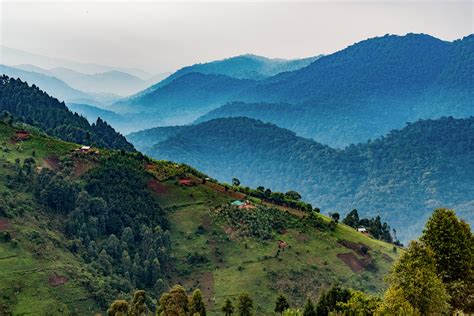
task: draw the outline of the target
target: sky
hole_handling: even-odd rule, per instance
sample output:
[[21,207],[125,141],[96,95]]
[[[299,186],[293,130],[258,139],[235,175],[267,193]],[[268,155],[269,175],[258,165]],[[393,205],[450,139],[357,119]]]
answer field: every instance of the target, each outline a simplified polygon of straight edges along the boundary
[[404,0],[384,1],[268,1],[264,0],[256,1],[122,1],[99,0],[93,1],[48,1],[0,0],[0,44],[6,46],[52,57],[60,57],[82,62],[90,62],[112,66],[135,67],[154,73],[175,70],[183,66],[248,53],[281,58],[299,58],[335,52],[363,39],[387,34],[426,33],[445,40],[453,40],[474,33],[474,1],[408,1]]

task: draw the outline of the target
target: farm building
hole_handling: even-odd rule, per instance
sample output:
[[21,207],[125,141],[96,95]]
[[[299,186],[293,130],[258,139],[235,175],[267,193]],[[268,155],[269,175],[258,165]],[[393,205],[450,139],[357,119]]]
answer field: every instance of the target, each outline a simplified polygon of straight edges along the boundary
[[364,227],[359,227],[358,226],[357,231],[363,234],[368,234],[368,232],[366,228]]
[[239,207],[244,205],[244,202],[241,200],[236,200],[232,202],[231,205],[234,206],[235,206]]
[[250,209],[256,207],[248,200],[243,201],[241,200],[236,200],[231,203],[232,206],[235,206],[242,209]]

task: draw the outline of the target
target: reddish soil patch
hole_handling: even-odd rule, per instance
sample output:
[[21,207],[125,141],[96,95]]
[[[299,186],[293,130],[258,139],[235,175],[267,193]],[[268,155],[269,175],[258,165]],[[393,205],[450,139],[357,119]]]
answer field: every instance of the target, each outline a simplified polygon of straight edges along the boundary
[[370,256],[367,251],[371,249],[366,245],[362,243],[356,243],[350,242],[346,240],[340,240],[342,241],[338,241],[338,243],[347,248],[353,250],[361,256],[370,257]]
[[64,284],[68,281],[67,277],[59,275],[55,273],[54,273],[49,276],[48,283],[52,286],[60,286]]
[[191,179],[180,179],[179,182],[180,185],[189,186],[194,186],[194,184]]
[[75,177],[80,177],[88,171],[93,167],[93,164],[80,161],[76,161],[74,164],[74,166],[73,173]]
[[150,189],[154,192],[160,195],[164,194],[167,190],[165,186],[156,180],[154,179],[150,180],[149,180],[147,184]]
[[211,309],[214,303],[214,277],[212,273],[213,272],[204,272],[199,278],[199,282],[200,286],[199,287],[202,292],[203,296],[205,299],[205,303],[208,308]]
[[0,219],[0,231],[5,231],[9,230],[10,226],[10,221],[6,219]]
[[206,186],[207,186],[214,190],[219,192],[224,193],[236,199],[245,199],[246,197],[246,195],[242,193],[229,190],[226,191],[224,187],[216,183],[213,183],[208,181],[207,183],[206,181]]
[[16,131],[14,137],[13,135],[10,142],[14,144],[19,141],[24,141],[28,139],[29,137],[29,133],[26,131]]
[[60,162],[59,157],[55,156],[51,156],[46,158],[45,157],[44,162],[45,166],[50,169],[55,170],[59,169],[59,166]]
[[363,271],[365,266],[364,262],[359,259],[354,253],[350,252],[351,253],[338,254],[337,257],[343,261],[352,271],[357,273]]

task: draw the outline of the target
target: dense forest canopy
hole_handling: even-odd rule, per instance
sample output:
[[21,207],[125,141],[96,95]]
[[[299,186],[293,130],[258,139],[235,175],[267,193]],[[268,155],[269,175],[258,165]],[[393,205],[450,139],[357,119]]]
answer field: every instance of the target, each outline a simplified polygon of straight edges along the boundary
[[472,214],[469,210],[473,203],[474,155],[474,118],[462,119],[447,118],[420,121],[409,124],[402,130],[393,131],[384,137],[364,144],[350,146],[343,150],[337,150],[297,136],[293,132],[247,118],[214,119],[187,129],[146,151],[155,158],[184,162],[198,168],[222,181],[229,181],[234,177],[240,178],[242,184],[255,187],[262,185],[280,191],[296,190],[301,193],[304,199],[326,212],[336,210],[344,214],[356,208],[365,216],[381,215],[397,229],[402,240],[416,237],[421,231],[421,226],[431,208],[445,205],[457,207],[462,218],[473,222]]
[[17,119],[40,128],[48,134],[63,140],[88,145],[94,145],[100,147],[114,149],[121,149],[129,151],[134,151],[133,146],[121,135],[116,132],[113,128],[100,118],[93,124],[89,124],[87,120],[76,113],[69,111],[65,104],[52,97],[34,85],[30,86],[19,79],[10,78],[4,75],[0,78],[0,112],[13,115],[13,119]]

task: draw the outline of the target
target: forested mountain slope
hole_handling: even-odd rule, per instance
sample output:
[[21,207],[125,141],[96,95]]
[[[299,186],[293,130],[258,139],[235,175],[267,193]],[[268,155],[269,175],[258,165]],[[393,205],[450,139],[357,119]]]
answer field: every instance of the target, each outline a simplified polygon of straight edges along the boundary
[[433,208],[441,206],[457,208],[461,216],[472,223],[474,220],[472,210],[474,200],[474,117],[466,119],[443,118],[436,120],[426,120],[409,124],[401,130],[393,131],[377,140],[363,144],[350,146],[343,150],[337,150],[308,139],[297,137],[293,132],[247,118],[216,119],[196,125],[154,146],[145,152],[156,158],[185,162],[223,181],[229,181],[234,177],[239,178],[244,185],[255,186],[261,185],[283,191],[294,189],[301,193],[306,200],[321,207],[325,212],[337,210],[344,213],[356,208],[364,215],[380,215],[388,220],[399,232],[399,236],[404,240],[416,237],[421,231],[422,225]]
[[45,132],[50,135],[66,141],[70,141],[78,143],[114,149],[134,150],[133,145],[127,142],[126,139],[105,122],[99,118],[94,124],[90,125],[86,119],[68,110],[65,104],[52,97],[34,85],[30,86],[19,79],[14,79],[3,75],[0,80],[0,111],[5,115],[12,115],[14,119],[18,119],[26,123],[34,125],[40,128]]
[[158,127],[144,130],[126,135],[127,140],[133,144],[138,151],[143,151],[156,144],[174,136],[181,132],[194,127],[191,125],[186,125],[182,126],[170,126]]
[[[225,187],[190,167],[170,162],[151,160],[138,153],[104,150],[85,152],[76,151],[81,145],[64,142],[32,132],[18,140],[18,132],[26,128],[23,123],[0,123],[0,288],[0,314],[93,314],[104,311],[114,298],[126,296],[137,288],[146,290],[150,298],[157,298],[174,283],[181,283],[187,288],[201,287],[210,314],[217,314],[227,298],[233,298],[244,289],[252,293],[257,314],[271,314],[274,299],[278,293],[284,293],[292,304],[302,305],[308,295],[314,299],[335,283],[379,294],[386,287],[382,279],[402,250],[384,242],[368,237],[345,225],[332,223],[326,216],[271,204]],[[253,207],[245,210],[229,204],[236,199],[252,199]],[[154,309],[155,301],[151,300],[146,303]],[[285,241],[283,249],[279,240]]]

